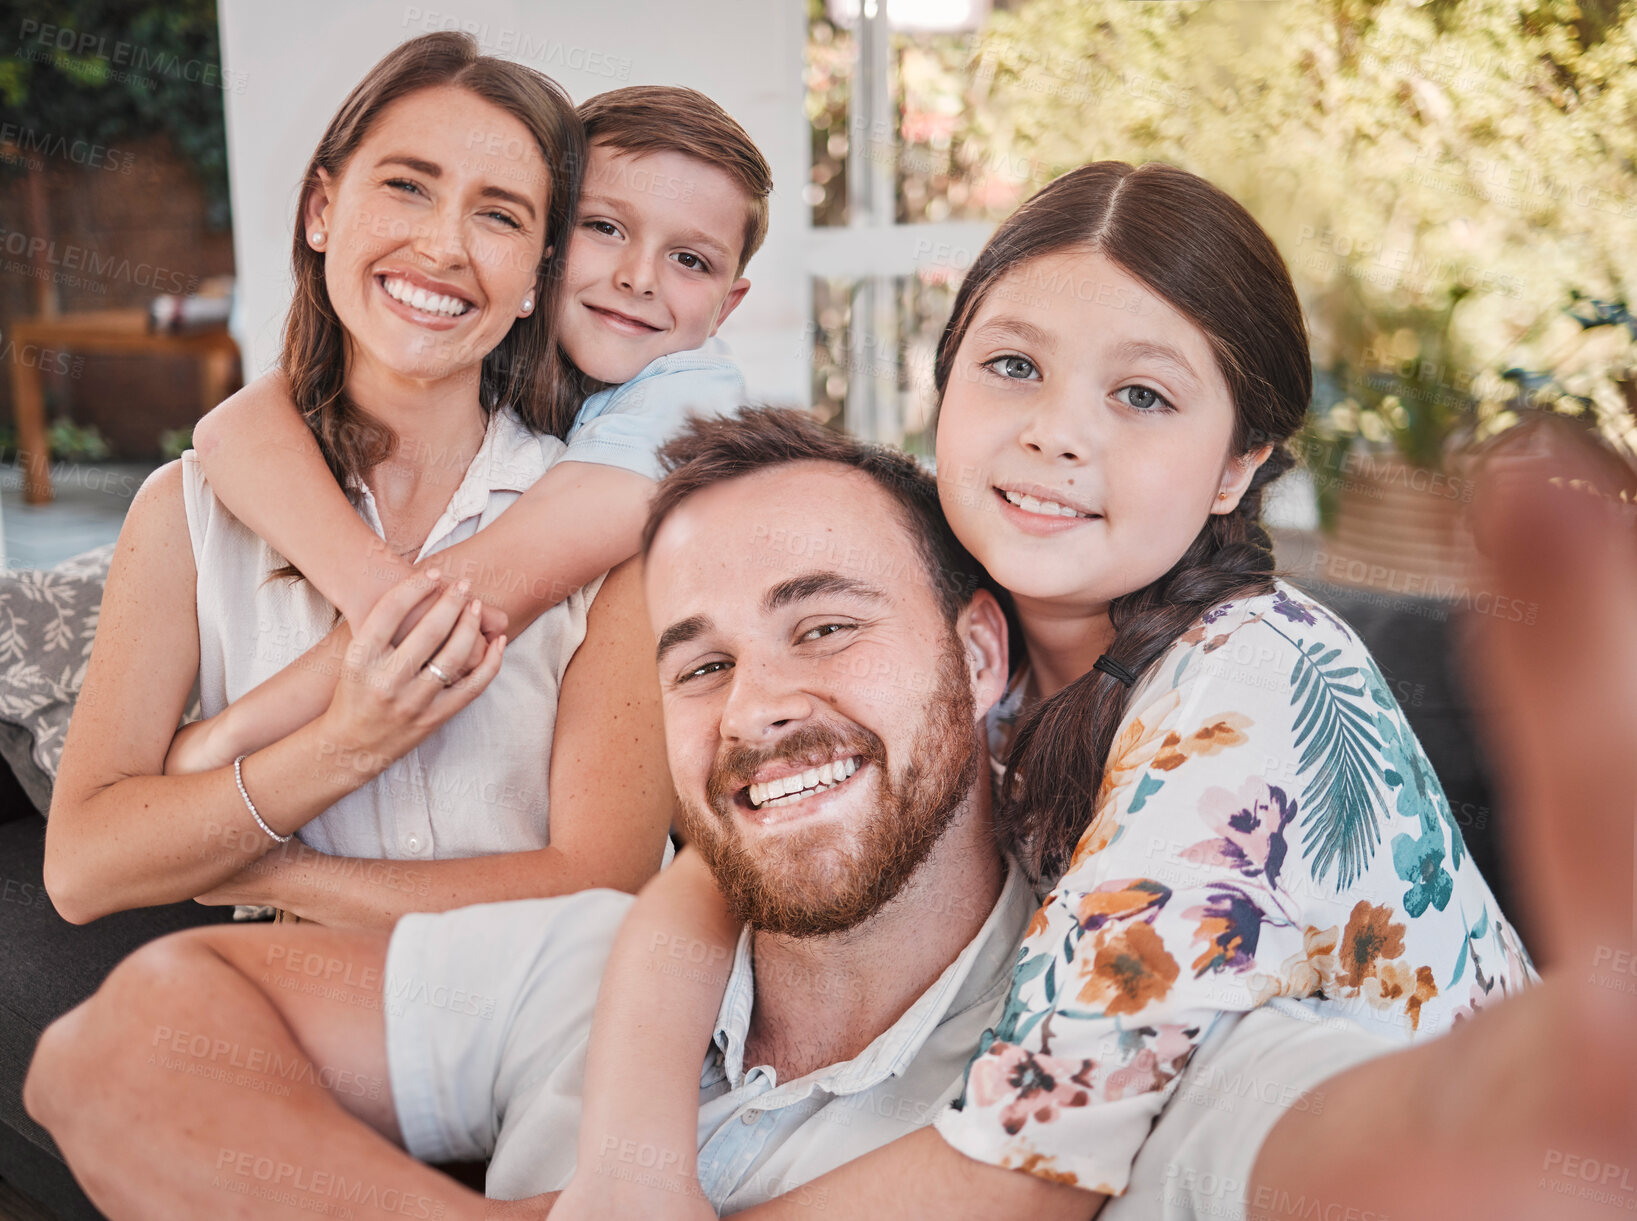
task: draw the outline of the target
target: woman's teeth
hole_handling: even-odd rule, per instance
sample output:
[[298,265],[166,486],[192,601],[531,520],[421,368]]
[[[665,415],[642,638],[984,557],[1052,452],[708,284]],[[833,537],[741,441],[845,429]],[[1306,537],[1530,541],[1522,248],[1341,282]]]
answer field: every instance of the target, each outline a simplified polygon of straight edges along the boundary
[[749,786],[748,798],[752,808],[760,809],[791,804],[808,796],[812,793],[838,785],[856,772],[861,765],[861,758],[855,756],[811,769],[799,774]]
[[1078,511],[1068,506],[1053,501],[1037,499],[1030,496],[1008,491],[1003,493],[1008,502],[1029,512],[1050,516],[1077,517],[1088,518],[1094,515]]
[[452,317],[461,316],[471,308],[471,304],[461,299],[429,292],[413,285],[402,279],[384,278],[382,282],[386,292],[395,299],[421,312]]

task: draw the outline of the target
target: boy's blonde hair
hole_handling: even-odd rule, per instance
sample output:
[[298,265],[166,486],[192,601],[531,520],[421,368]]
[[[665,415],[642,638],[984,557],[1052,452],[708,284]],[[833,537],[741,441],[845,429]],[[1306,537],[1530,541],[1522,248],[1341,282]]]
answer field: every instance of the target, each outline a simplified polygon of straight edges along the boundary
[[773,186],[769,164],[743,127],[706,95],[690,88],[646,85],[621,88],[594,96],[577,107],[588,145],[603,145],[631,155],[670,151],[692,157],[725,171],[745,193],[748,211],[736,275],[744,269],[765,238],[768,226],[768,197]]

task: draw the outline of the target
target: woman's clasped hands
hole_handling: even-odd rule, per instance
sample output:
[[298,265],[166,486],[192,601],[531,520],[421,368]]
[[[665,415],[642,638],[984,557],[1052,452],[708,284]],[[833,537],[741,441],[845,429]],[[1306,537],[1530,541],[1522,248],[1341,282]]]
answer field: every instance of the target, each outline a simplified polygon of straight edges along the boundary
[[[323,716],[322,749],[347,766],[356,766],[367,780],[412,749],[481,694],[499,671],[507,639],[503,633],[487,639],[482,632],[483,604],[469,597],[469,582],[461,580],[438,591],[440,573],[436,568],[410,575],[383,595],[346,644],[343,666],[332,701]],[[430,597],[433,601],[396,646],[392,643],[405,619]]]

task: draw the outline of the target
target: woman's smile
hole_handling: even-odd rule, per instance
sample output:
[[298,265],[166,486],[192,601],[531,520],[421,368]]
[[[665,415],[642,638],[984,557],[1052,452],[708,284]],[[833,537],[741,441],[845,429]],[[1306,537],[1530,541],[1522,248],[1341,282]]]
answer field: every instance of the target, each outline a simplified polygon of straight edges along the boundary
[[387,310],[418,326],[435,331],[449,331],[476,316],[479,311],[473,303],[463,298],[430,291],[397,274],[377,274],[374,278]]
[[457,319],[475,307],[466,298],[415,284],[405,277],[389,273],[381,273],[376,276],[377,281],[394,300],[409,306],[420,312]]

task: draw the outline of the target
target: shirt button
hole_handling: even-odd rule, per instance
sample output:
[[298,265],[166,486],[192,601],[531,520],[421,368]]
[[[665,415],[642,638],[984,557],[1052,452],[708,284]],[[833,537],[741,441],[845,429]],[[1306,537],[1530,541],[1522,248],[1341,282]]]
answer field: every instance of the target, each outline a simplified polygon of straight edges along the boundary
[[406,845],[409,851],[413,853],[419,853],[421,850],[421,841],[418,836],[412,835],[408,838]]
[[742,1122],[747,1125],[755,1125],[762,1117],[763,1112],[756,1110],[750,1110],[743,1113],[742,1118]]

